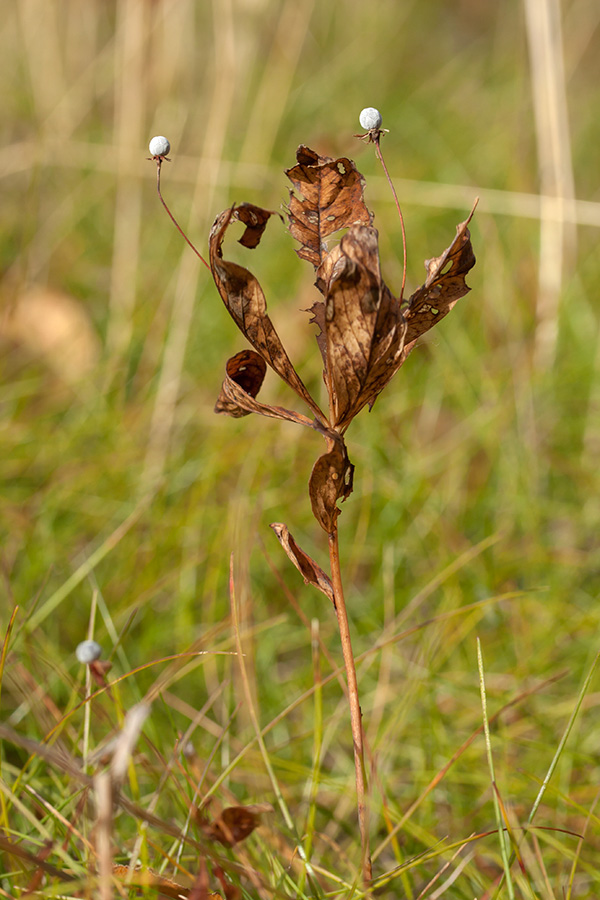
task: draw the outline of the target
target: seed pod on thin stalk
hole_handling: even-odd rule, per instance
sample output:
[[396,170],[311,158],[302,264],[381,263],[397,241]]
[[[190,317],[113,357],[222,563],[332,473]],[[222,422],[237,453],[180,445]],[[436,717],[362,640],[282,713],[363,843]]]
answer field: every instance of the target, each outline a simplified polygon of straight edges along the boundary
[[169,140],[163,136],[154,136],[149,143],[149,150],[151,154],[150,160],[156,161],[157,167],[157,193],[162,204],[169,217],[181,235],[206,268],[209,268],[208,263],[189,239],[176,220],[170,210],[162,195],[160,182],[161,176],[161,169],[163,161],[171,161],[167,155],[170,151],[171,146]]

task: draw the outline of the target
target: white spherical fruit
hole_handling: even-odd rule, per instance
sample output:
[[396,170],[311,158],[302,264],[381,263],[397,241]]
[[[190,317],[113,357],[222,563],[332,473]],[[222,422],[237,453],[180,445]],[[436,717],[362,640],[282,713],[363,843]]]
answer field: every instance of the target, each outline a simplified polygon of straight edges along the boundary
[[170,142],[165,136],[154,136],[149,143],[149,150],[153,158],[154,157],[166,157],[170,151]]
[[76,657],[81,664],[89,664],[97,660],[101,656],[102,650],[101,646],[96,641],[90,640],[86,640],[80,643],[79,643],[76,649]]
[[363,109],[360,114],[359,119],[362,128],[368,131],[381,128],[382,120],[381,112],[375,108],[369,107]]

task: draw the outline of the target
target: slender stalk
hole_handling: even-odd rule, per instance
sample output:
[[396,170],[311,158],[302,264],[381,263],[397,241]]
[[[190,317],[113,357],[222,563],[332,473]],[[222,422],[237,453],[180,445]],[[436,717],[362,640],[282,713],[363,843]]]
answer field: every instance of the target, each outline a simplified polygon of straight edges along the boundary
[[500,806],[498,798],[493,761],[489,724],[487,712],[487,701],[483,663],[480,639],[477,637],[477,656],[479,676],[485,741],[488,764],[492,789],[492,796],[503,864],[504,874],[509,900],[514,900],[515,896],[511,873],[511,862],[509,858]]
[[173,223],[188,245],[206,267],[209,271],[211,267],[189,239],[176,220],[170,210],[162,195],[160,185],[160,175],[163,158],[159,157],[156,158],[157,166],[157,190],[159,198],[168,215]]
[[342,583],[340,564],[337,523],[328,537],[331,574],[344,664],[346,672],[354,752],[358,816],[361,839],[363,879],[366,885],[372,878],[372,864],[369,843],[368,814],[362,721],[355,662],[352,648],[349,624]]
[[400,221],[403,244],[403,277],[399,301],[402,302],[406,282],[407,264],[407,253],[405,228],[403,216],[395,188],[389,173],[380,148],[380,139],[381,135],[378,133],[372,139],[376,149],[376,153],[381,163],[392,192],[395,202]]

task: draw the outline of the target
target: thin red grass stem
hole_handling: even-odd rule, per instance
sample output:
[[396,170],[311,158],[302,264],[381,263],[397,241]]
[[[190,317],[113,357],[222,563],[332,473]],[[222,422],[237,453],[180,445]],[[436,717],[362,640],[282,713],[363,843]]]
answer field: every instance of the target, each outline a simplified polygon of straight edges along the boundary
[[210,265],[204,258],[189,239],[174,217],[162,196],[160,186],[160,177],[162,161],[162,158],[157,158],[157,190],[159,198],[168,215],[173,223],[188,245],[206,267],[206,268],[210,270]]
[[354,750],[355,772],[359,827],[361,838],[363,880],[366,886],[372,879],[372,866],[369,842],[368,807],[367,803],[362,720],[355,663],[352,647],[347,611],[344,596],[341,575],[337,523],[332,533],[328,534],[330,564],[336,611],[348,686],[348,694]]
[[374,140],[377,155],[383,167],[386,177],[391,188],[400,220],[403,244],[403,275],[400,296],[400,302],[402,302],[406,282],[407,262],[406,234],[403,216],[395,188],[389,173],[380,148],[380,134]]

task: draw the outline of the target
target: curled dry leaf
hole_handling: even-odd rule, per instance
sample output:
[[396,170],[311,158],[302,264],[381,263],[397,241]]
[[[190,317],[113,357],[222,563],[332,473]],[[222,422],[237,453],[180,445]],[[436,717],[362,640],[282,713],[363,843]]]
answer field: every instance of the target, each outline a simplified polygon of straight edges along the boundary
[[[271,213],[258,207],[247,204],[242,207],[233,207],[222,212],[215,221],[211,230],[209,242],[211,271],[216,285],[226,307],[236,324],[254,348],[273,369],[307,404],[319,419],[324,421],[325,417],[307,390],[295,370],[267,313],[265,296],[257,279],[246,268],[222,258],[222,245],[226,231],[232,220],[239,218],[247,224],[243,239],[247,234],[252,246],[257,245]],[[248,224],[255,217],[257,225]]]
[[335,606],[333,587],[330,579],[322,569],[298,545],[285,524],[281,523],[272,523],[270,526],[273,530],[289,558],[302,576],[306,584],[312,584],[327,596]]
[[352,487],[354,467],[349,461],[343,440],[330,441],[331,446],[329,451],[318,458],[314,465],[309,482],[309,493],[313,514],[323,529],[329,534],[334,532],[337,519],[340,512],[337,506],[337,499],[345,500],[352,493]]
[[[238,385],[245,394],[252,398],[256,397],[263,383],[266,371],[266,364],[261,355],[251,350],[243,350],[229,359],[226,365],[226,375],[228,379]],[[242,407],[222,390],[214,408],[215,413],[223,413],[236,418],[245,416],[250,414],[251,410]]]
[[259,243],[268,221],[271,215],[281,215],[273,211],[266,210],[249,203],[243,203],[236,207],[234,214],[236,219],[246,225],[245,231],[238,242],[249,249],[254,249]]
[[226,374],[214,412],[222,413],[238,418],[254,412],[269,417],[293,422],[311,428],[315,427],[315,421],[293,410],[261,403],[254,398],[261,386],[266,369],[266,364],[260,355],[248,349],[237,354],[227,362]]

